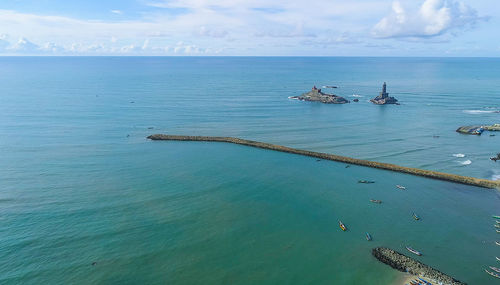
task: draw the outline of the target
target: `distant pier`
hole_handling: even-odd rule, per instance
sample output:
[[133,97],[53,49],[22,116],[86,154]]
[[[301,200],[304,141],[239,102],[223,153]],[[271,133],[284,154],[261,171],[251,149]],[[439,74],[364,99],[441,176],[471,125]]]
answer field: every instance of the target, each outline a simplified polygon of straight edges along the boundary
[[336,155],[332,154],[322,153],[298,149],[272,144],[230,137],[198,136],[166,135],[168,134],[155,134],[147,137],[148,139],[155,140],[180,141],[194,141],[221,142],[230,143],[254,147],[271,150],[307,156],[328,160],[369,167],[388,170],[398,172],[440,180],[481,187],[486,188],[493,188],[500,189],[500,181],[495,181],[446,173],[401,166],[398,165],[371,161]]

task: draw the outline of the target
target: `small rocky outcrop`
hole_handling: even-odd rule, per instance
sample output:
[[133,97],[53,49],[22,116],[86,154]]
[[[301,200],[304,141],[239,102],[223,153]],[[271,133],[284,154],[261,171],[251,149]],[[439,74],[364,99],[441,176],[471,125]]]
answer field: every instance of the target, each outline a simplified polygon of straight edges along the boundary
[[494,125],[487,126],[483,126],[484,130],[491,131],[500,131],[500,124],[492,124]]
[[399,105],[398,101],[396,98],[392,97],[389,96],[389,93],[386,92],[386,82],[384,82],[382,89],[378,96],[370,100],[373,103],[379,105],[391,104],[395,104]]
[[440,284],[458,285],[462,285],[467,284],[456,280],[456,279],[441,272],[410,257],[404,255],[388,248],[380,247],[372,249],[372,255],[380,261],[386,264],[399,271],[403,272],[407,272],[411,274],[435,280]]
[[325,103],[330,104],[342,104],[349,103],[349,100],[337,95],[324,93],[321,89],[317,89],[315,85],[311,90],[311,91],[301,94],[303,95],[297,96],[293,96],[289,98],[294,99],[295,99],[303,101],[313,101]]
[[463,134],[480,135],[483,133],[484,129],[482,126],[461,126],[455,131]]

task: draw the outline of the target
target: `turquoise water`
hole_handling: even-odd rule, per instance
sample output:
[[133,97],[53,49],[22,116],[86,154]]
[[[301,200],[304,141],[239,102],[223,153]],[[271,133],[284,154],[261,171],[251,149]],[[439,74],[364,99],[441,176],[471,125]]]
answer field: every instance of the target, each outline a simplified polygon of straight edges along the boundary
[[[499,151],[500,135],[464,136],[453,131],[460,125],[500,123],[500,75],[500,59],[321,58],[0,58],[0,281],[7,284],[254,284],[258,283],[329,284],[389,284],[401,275],[370,257],[370,248],[383,245],[402,251],[407,243],[425,254],[417,259],[470,284],[494,284],[495,280],[483,272],[484,266],[495,265],[494,255],[500,256],[500,248],[492,243],[500,237],[493,231],[491,214],[500,214],[500,192],[354,166],[346,169],[344,164],[226,144],[209,143],[149,142],[144,137],[152,133],[192,134],[234,136],[295,147],[491,179],[500,176],[500,165],[487,159]],[[338,94],[352,99],[356,93],[361,102],[344,105],[326,105],[288,100],[288,96],[299,95],[314,85],[339,85]],[[375,106],[365,101],[377,94],[384,80],[388,82],[388,92],[400,100],[401,106]],[[350,229],[344,233],[338,227],[340,218]],[[375,180],[376,184],[357,184],[358,179]],[[369,198],[384,200],[381,205],[370,204]],[[417,222],[410,217],[413,211],[423,218]],[[369,231],[374,242],[367,242],[363,235]],[[397,190],[395,184],[407,185],[407,191]]]

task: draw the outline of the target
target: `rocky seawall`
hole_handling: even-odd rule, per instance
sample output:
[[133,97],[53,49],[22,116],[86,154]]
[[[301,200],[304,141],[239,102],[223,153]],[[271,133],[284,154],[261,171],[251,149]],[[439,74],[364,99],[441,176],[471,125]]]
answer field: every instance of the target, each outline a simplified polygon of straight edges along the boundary
[[427,278],[434,280],[443,284],[452,285],[462,285],[467,284],[460,281],[416,260],[412,258],[397,252],[388,248],[380,247],[372,249],[372,255],[380,261],[386,264],[399,271],[406,272],[422,277]]
[[290,153],[346,163],[393,171],[435,179],[476,186],[486,188],[495,188],[500,189],[500,181],[495,181],[464,176],[415,168],[406,167],[393,164],[384,163],[365,160],[342,156],[331,154],[315,152],[266,143],[230,137],[198,136],[187,136],[160,134],[155,134],[147,137],[148,139],[155,140],[180,141],[198,141],[231,143],[248,146],[277,151]]

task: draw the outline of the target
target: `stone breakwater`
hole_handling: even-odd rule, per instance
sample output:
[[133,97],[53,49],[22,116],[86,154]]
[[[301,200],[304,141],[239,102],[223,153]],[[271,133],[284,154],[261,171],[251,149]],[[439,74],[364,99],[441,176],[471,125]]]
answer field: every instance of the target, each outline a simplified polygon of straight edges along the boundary
[[365,166],[375,168],[388,170],[435,179],[476,186],[486,188],[495,188],[500,189],[500,181],[495,181],[451,174],[433,171],[407,167],[391,164],[371,161],[330,154],[291,148],[283,146],[260,142],[230,137],[196,136],[188,136],[157,134],[147,136],[147,138],[152,140],[187,141],[223,142],[248,146],[277,151],[296,154],[351,164]]
[[432,279],[440,283],[450,285],[462,285],[467,283],[461,282],[452,277],[445,274],[433,268],[402,254],[388,248],[380,247],[372,249],[372,255],[380,261],[390,266],[395,269],[403,272],[407,272],[411,274],[426,278]]

